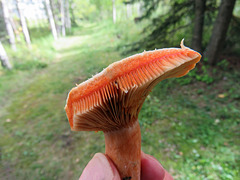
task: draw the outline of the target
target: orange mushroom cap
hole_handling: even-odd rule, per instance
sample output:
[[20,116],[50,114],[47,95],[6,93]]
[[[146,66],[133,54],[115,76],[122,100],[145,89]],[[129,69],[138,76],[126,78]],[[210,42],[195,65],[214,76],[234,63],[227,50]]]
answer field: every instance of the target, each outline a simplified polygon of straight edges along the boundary
[[73,88],[68,95],[67,102],[65,108],[72,131],[73,130],[78,131],[82,130],[89,131],[93,130],[94,131],[109,131],[119,129],[132,123],[130,119],[137,119],[137,117],[145,98],[156,84],[162,80],[173,77],[182,77],[195,67],[196,63],[201,59],[201,55],[199,53],[184,46],[182,39],[181,48],[170,48],[148,51],[128,57],[120,61],[114,62],[101,72],[90,79]]

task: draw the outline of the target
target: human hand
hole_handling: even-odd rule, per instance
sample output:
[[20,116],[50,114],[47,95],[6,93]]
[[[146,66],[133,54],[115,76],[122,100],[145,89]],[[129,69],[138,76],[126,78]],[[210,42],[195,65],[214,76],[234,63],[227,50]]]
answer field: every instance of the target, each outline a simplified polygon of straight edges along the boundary
[[[113,163],[110,158],[109,158],[105,155],[101,153],[96,153],[85,168],[79,180],[96,180],[100,179],[113,180],[121,180],[118,171]],[[141,180],[173,180],[172,176],[165,170],[162,166],[154,157],[149,155],[142,152],[141,155]]]

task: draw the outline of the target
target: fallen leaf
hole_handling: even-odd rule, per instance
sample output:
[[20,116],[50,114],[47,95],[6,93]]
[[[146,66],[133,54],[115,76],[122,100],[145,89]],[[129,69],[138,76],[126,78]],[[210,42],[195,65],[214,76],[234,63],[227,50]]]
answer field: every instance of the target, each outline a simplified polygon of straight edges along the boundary
[[224,98],[225,96],[225,94],[218,94],[219,99],[220,98]]

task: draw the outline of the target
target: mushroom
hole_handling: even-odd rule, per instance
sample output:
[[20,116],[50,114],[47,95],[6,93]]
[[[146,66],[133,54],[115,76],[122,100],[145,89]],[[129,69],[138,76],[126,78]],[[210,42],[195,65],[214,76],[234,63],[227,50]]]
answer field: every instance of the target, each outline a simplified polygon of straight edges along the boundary
[[180,77],[186,75],[190,70],[194,68],[197,62],[201,59],[201,55],[197,52],[185,46],[181,40],[181,48],[168,48],[151,51],[144,51],[143,53],[137,54],[116,62],[110,65],[101,72],[90,79],[73,88],[68,95],[67,102],[65,108],[72,131],[103,131],[105,138],[105,154],[113,161],[117,168],[122,179],[140,179],[141,163],[141,134],[138,120],[138,116],[145,99],[156,84],[165,79],[175,77]]

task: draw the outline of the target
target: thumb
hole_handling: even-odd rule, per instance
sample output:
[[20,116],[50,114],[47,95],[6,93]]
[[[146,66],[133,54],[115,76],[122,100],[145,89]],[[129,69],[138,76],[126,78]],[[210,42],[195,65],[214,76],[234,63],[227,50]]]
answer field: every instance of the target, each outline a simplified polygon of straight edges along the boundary
[[172,176],[170,175],[154,157],[149,155],[142,152],[141,157],[141,180],[173,180]]
[[100,179],[115,180],[120,180],[120,177],[118,172],[116,168],[113,163],[108,157],[101,153],[96,153],[94,156],[87,165],[83,171],[82,175],[81,175],[79,180],[96,180]]

